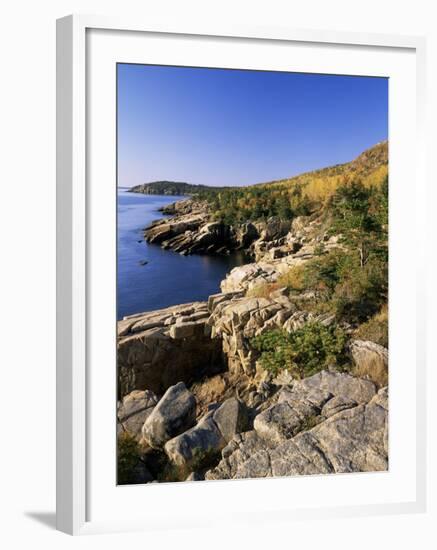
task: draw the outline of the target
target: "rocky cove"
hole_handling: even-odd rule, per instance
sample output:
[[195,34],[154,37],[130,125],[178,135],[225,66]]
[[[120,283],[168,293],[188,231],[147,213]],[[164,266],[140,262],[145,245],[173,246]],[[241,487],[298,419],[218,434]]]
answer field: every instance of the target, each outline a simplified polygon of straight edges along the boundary
[[285,239],[291,227],[290,222],[273,218],[267,223],[263,222],[257,223],[248,222],[232,226],[219,221],[212,221],[207,202],[193,199],[186,199],[172,204],[161,209],[163,213],[172,215],[172,218],[157,220],[145,229],[144,235],[147,242],[158,244],[163,248],[175,251],[183,255],[194,254],[228,254],[233,251],[243,250],[249,257],[253,257],[257,260],[261,258],[267,250],[274,249],[273,255],[278,257],[286,255],[290,252],[296,252],[300,243]]
[[[314,302],[316,291],[306,289],[290,290],[281,283],[291,269],[345,247],[339,234],[332,234],[321,216],[298,216],[288,222],[274,217],[262,222],[228,225],[212,219],[205,201],[186,199],[165,207],[163,211],[173,217],[156,221],[145,229],[144,236],[148,242],[182,254],[226,254],[241,249],[251,261],[232,270],[221,283],[221,292],[210,296],[208,300],[188,303],[124,317],[118,324],[118,395],[119,483],[140,483],[189,480],[247,478],[386,470],[388,466],[388,350],[378,343],[358,337],[354,325],[342,321],[342,329],[347,336],[348,368],[342,370],[326,364],[311,376],[297,376],[284,367],[279,373],[263,368],[255,339],[278,329],[292,335],[306,326],[331,327],[335,322],[335,314],[306,306]],[[369,372],[378,372],[382,376],[370,377]]]

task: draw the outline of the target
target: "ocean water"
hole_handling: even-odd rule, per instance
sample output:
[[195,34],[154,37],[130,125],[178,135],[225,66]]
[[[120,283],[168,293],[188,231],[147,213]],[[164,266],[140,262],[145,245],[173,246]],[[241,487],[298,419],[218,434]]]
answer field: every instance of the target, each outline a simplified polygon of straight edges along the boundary
[[[244,263],[243,254],[234,254],[228,257],[199,255],[183,256],[177,253],[162,249],[159,245],[149,244],[143,239],[143,229],[154,220],[164,217],[158,208],[183,198],[175,196],[145,195],[128,192],[124,189],[118,189],[118,209],[117,291],[117,315],[119,320],[127,315],[153,310],[181,303],[205,299],[210,295],[220,291],[219,283],[234,266]],[[144,266],[141,262],[147,262]]]

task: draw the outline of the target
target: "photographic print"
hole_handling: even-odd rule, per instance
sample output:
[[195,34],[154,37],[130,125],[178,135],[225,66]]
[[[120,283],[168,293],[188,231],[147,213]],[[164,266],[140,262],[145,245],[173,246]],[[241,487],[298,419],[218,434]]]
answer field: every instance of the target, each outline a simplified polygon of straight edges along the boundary
[[388,79],[376,77],[149,65],[118,63],[117,68],[117,476],[118,485],[384,471],[388,468]]

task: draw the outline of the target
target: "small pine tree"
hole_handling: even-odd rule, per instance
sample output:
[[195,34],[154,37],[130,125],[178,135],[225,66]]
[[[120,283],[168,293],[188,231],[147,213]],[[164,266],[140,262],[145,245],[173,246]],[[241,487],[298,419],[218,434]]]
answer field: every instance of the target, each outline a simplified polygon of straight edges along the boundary
[[376,217],[371,215],[370,209],[371,205],[371,190],[364,187],[360,181],[355,180],[348,184],[341,185],[336,191],[331,199],[330,204],[333,219],[330,232],[342,234],[345,244],[358,251],[360,258],[360,265],[362,269],[367,261],[373,246],[376,242],[381,232],[381,227]]

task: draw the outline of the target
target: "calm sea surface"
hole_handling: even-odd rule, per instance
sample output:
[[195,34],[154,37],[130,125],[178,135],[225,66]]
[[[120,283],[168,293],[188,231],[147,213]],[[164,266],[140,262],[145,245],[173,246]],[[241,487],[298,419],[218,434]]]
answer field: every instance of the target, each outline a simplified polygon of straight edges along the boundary
[[[154,220],[163,217],[158,208],[185,197],[149,195],[130,193],[123,189],[118,189],[118,252],[117,311],[118,319],[131,314],[153,310],[181,303],[205,299],[210,295],[220,291],[219,286],[220,282],[233,267],[244,263],[243,255],[237,254],[226,257],[193,255],[183,256],[177,253],[161,249],[159,245],[147,244],[143,238],[143,229]],[[145,266],[140,264],[146,260]]]

